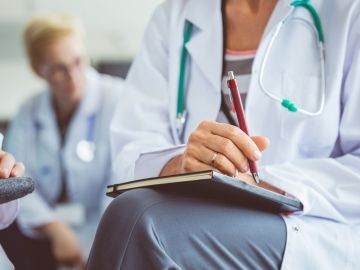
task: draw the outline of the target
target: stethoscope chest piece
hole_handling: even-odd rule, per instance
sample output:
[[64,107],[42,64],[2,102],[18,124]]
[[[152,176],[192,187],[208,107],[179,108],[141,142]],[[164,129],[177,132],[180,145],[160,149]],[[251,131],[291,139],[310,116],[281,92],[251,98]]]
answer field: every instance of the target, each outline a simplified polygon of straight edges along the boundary
[[187,112],[185,109],[182,113],[178,113],[176,120],[176,126],[177,132],[180,138],[184,135],[185,126],[187,119]]
[[79,141],[76,147],[76,154],[79,159],[84,162],[88,163],[93,161],[95,157],[95,153],[96,147],[94,142],[86,140],[82,140],[80,141]]

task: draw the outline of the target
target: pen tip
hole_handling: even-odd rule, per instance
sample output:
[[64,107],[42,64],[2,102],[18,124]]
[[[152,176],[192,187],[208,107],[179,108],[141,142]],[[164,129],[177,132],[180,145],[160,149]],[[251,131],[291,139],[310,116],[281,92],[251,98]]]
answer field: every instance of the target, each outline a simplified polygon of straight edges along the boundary
[[255,180],[256,184],[259,184],[260,183],[260,179],[257,173],[255,172],[256,173],[252,173],[253,179]]
[[235,79],[235,77],[233,71],[229,71],[228,74],[229,79],[231,80]]

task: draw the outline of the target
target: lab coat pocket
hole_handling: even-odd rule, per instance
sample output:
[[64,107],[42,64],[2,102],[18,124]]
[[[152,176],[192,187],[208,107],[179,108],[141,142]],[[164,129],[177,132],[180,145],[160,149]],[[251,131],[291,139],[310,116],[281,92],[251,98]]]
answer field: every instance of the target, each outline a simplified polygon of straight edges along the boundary
[[[317,116],[309,116],[299,112],[291,112],[285,108],[282,108],[281,117],[281,138],[288,141],[297,142],[300,154],[313,157],[322,156],[331,150],[331,143],[326,141],[326,119],[324,119],[324,114]],[[318,110],[320,106],[321,94],[321,82],[318,76],[314,75],[304,75],[284,73],[282,82],[282,97],[289,100],[299,108],[309,112],[314,112]]]

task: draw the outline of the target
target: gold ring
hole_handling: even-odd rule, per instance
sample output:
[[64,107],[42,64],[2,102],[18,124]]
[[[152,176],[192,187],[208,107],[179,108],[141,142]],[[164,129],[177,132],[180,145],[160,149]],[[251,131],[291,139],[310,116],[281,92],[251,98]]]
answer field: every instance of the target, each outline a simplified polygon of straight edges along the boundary
[[217,151],[216,153],[215,151],[213,155],[210,163],[213,164],[214,164],[218,155]]

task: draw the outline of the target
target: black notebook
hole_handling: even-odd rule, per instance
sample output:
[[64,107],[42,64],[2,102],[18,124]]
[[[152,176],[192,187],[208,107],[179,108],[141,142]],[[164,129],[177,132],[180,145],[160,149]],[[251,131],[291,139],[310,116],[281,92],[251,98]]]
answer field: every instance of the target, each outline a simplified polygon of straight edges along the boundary
[[0,204],[8,202],[25,196],[28,194],[33,192],[35,187],[34,188],[34,183],[32,179],[27,177],[16,177],[14,178],[0,179]]
[[138,188],[149,188],[166,190],[174,192],[181,193],[181,190],[192,190],[192,194],[209,194],[215,192],[218,196],[216,197],[222,197],[228,200],[231,199],[240,200],[258,208],[279,212],[288,212],[301,211],[303,207],[302,203],[296,198],[285,196],[279,193],[273,192],[258,186],[251,185],[237,179],[212,171],[206,171],[202,172],[198,172],[178,175],[150,178],[137,180],[135,181],[111,185],[107,189],[107,195],[111,197],[115,197],[126,191]]

